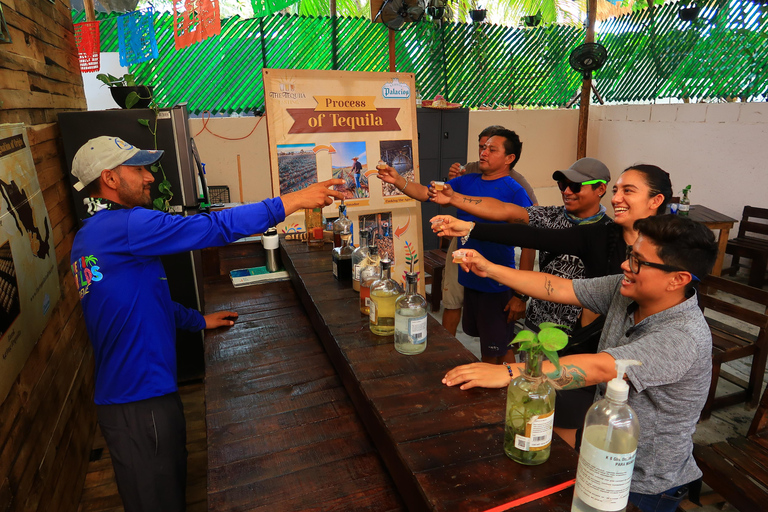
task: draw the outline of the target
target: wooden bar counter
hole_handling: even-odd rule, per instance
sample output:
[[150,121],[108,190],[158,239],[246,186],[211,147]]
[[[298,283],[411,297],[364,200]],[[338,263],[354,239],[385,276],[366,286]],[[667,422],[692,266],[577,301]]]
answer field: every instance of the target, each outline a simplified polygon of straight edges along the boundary
[[[512,461],[503,454],[505,390],[474,389],[467,391],[445,387],[440,381],[447,370],[457,365],[476,361],[475,357],[437,322],[429,316],[427,349],[422,355],[406,356],[395,352],[392,336],[380,337],[370,332],[367,317],[360,314],[358,295],[348,282],[340,283],[332,277],[330,247],[309,248],[306,244],[282,240],[281,246],[282,259],[308,316],[334,367],[409,510],[462,511],[504,510],[514,502],[572,481],[576,477],[577,453],[558,437],[554,436],[550,460],[540,466],[523,466]],[[568,488],[523,506],[522,510],[539,511],[570,510],[572,490]],[[303,364],[297,359],[286,364]]]

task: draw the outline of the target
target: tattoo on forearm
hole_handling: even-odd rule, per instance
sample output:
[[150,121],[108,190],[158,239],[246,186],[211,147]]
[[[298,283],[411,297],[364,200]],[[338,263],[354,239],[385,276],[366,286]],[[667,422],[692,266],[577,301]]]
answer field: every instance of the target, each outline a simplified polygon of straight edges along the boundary
[[554,291],[554,288],[549,278],[545,278],[545,283],[544,287],[546,292],[548,296],[552,295]]
[[570,365],[565,365],[561,367],[559,375],[555,372],[548,374],[552,383],[559,389],[574,389],[586,386],[586,374],[584,370],[576,366]]
[[463,197],[463,202],[473,204],[480,204],[482,201],[482,199],[475,199],[467,197]]

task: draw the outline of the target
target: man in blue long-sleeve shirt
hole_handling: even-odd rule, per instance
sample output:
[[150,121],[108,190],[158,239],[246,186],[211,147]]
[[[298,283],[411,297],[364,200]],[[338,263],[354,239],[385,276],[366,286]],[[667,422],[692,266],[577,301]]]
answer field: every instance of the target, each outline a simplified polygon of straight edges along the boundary
[[96,383],[95,398],[99,423],[110,451],[120,493],[126,512],[158,510],[167,511],[184,510],[186,479],[185,421],[176,381],[175,333],[177,328],[193,331],[233,325],[237,312],[223,311],[205,316],[172,301],[160,256],[226,244],[248,235],[264,231],[299,209],[329,205],[342,194],[327,188],[343,180],[330,180],[284,196],[215,213],[181,217],[147,209],[151,205],[150,186],[155,180],[147,167],[158,161],[164,152],[140,150],[116,137],[99,137],[84,144],[73,159],[72,174],[79,179],[75,189],[86,188],[90,197],[85,200],[90,215],[74,239],[71,255],[71,270],[78,288],[88,333],[94,349]]

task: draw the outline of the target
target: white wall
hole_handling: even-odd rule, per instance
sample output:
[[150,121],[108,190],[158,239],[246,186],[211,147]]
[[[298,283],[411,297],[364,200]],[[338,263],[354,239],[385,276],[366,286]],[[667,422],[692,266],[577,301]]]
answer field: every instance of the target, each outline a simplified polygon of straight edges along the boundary
[[118,108],[118,106],[113,99],[108,87],[102,82],[96,79],[97,74],[110,74],[117,77],[121,77],[128,72],[128,68],[120,66],[119,61],[119,54],[116,52],[102,52],[100,55],[100,68],[98,71],[89,73],[82,73],[84,88],[88,110],[102,110]]
[[689,183],[692,187],[690,196],[693,204],[702,204],[739,220],[744,205],[768,207],[768,108],[768,103],[726,103],[720,104],[635,105],[591,106],[588,139],[588,155],[600,159],[611,169],[614,176],[627,166],[638,163],[649,163],[658,165],[670,173],[676,194]]
[[526,177],[535,190],[540,205],[562,204],[561,195],[551,178],[554,171],[567,168],[575,161],[578,127],[578,111],[571,109],[560,109],[556,110],[511,110],[489,111],[471,111],[469,116],[468,147],[468,161],[477,161],[477,135],[485,128],[492,125],[501,125],[516,132],[520,137],[523,144],[520,160],[515,169]]
[[243,202],[256,202],[272,196],[266,117],[244,117],[240,118],[212,118],[205,122],[199,118],[189,120],[190,131],[194,138],[202,160],[206,165],[207,185],[225,185],[229,187],[231,202],[241,202],[241,191]]

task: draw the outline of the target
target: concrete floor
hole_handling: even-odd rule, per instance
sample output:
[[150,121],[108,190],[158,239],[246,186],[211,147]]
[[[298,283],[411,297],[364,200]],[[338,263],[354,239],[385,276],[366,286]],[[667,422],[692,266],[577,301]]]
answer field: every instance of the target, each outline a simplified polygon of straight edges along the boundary
[[[709,444],[725,440],[730,437],[739,436],[745,436],[748,428],[754,416],[755,409],[748,409],[743,403],[714,411],[710,419],[699,423],[694,436],[694,443]],[[702,503],[701,507],[689,502],[683,502],[682,508],[687,511],[700,512],[718,512],[736,509],[712,492],[708,486],[704,484]],[[725,364],[728,371],[748,381],[751,366],[751,357]],[[480,360],[479,338],[472,337],[463,332],[461,323],[455,336]],[[717,395],[727,393],[737,388],[732,384],[720,378]],[[733,300],[737,304],[757,311],[764,312],[755,304],[744,301],[739,301],[730,296],[725,296],[726,300]],[[747,276],[745,270],[741,270],[735,277],[723,276],[746,285]],[[436,320],[441,321],[442,310],[430,313]],[[718,317],[716,313],[706,312],[721,321],[726,321],[727,317]],[[763,385],[764,390],[768,379],[768,370]],[[746,328],[751,326],[739,325],[737,327]]]

